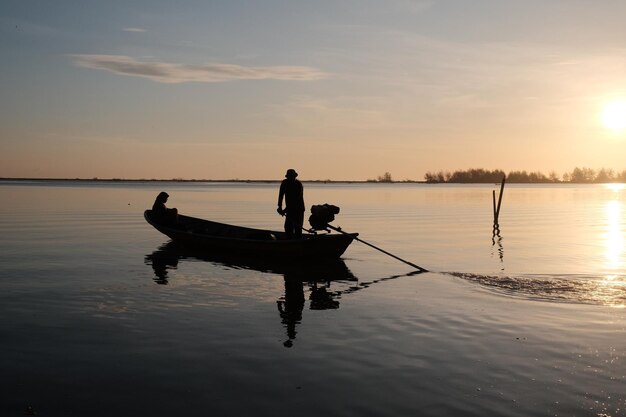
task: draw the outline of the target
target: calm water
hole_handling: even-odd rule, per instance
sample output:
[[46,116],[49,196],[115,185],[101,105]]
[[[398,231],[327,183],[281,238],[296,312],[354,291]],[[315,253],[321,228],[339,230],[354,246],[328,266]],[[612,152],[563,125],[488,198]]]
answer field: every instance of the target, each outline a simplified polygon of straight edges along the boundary
[[170,192],[169,206],[189,215],[244,225],[281,229],[281,219],[275,212],[277,184],[91,183],[0,183],[0,416],[19,416],[34,412],[41,416],[266,416],[289,413],[307,416],[501,415],[505,416],[626,415],[626,189],[619,186],[506,186],[498,235],[493,236],[491,194],[495,186],[444,186],[408,184],[304,184],[307,205],[329,202],[342,208],[334,224],[433,272],[415,275],[406,265],[355,241],[339,264],[329,268],[285,268],[280,265],[245,265],[222,262],[210,255],[173,250],[167,238],[146,224],[141,215],[161,189]]

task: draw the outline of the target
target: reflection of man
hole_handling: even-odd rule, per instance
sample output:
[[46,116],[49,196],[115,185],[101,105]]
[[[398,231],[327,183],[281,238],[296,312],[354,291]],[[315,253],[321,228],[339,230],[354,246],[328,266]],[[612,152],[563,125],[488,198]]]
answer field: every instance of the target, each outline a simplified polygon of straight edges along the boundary
[[282,344],[286,347],[292,347],[297,333],[296,329],[296,325],[301,322],[305,299],[303,285],[298,276],[293,276],[289,274],[285,274],[284,279],[285,291],[284,300],[277,300],[277,306],[282,322],[286,327],[288,339]]
[[[279,192],[277,212],[285,217],[285,222],[284,227],[287,239],[296,238],[301,238],[305,207],[303,196],[303,187],[300,181],[295,178],[299,175],[294,169],[288,169],[285,176],[286,177],[281,183]],[[285,209],[282,208],[283,202],[283,197],[285,200]]]

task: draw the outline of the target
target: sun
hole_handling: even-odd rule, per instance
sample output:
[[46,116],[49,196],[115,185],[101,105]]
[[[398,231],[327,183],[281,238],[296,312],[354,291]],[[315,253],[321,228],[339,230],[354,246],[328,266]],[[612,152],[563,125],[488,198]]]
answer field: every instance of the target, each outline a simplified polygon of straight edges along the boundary
[[626,129],[626,99],[621,100],[616,100],[609,103],[605,106],[602,115],[602,122],[605,128],[615,131],[621,131]]

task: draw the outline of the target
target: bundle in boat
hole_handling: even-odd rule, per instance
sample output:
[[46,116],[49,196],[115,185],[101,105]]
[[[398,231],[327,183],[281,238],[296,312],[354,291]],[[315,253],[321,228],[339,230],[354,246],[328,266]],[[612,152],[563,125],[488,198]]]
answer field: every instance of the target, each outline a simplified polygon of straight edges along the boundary
[[309,218],[309,223],[311,226],[312,230],[328,230],[330,221],[331,222],[335,219],[335,215],[340,212],[340,207],[326,203],[321,205],[313,205],[311,208],[311,214]]

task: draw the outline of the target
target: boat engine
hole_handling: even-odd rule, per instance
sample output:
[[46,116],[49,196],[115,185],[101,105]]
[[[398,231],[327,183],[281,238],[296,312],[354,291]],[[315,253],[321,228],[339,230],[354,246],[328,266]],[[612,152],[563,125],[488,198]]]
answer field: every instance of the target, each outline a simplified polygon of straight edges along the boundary
[[326,230],[328,227],[328,223],[332,222],[335,218],[335,215],[340,212],[340,208],[336,206],[328,204],[324,204],[322,205],[313,205],[311,208],[311,214],[309,218],[309,222],[313,230]]

